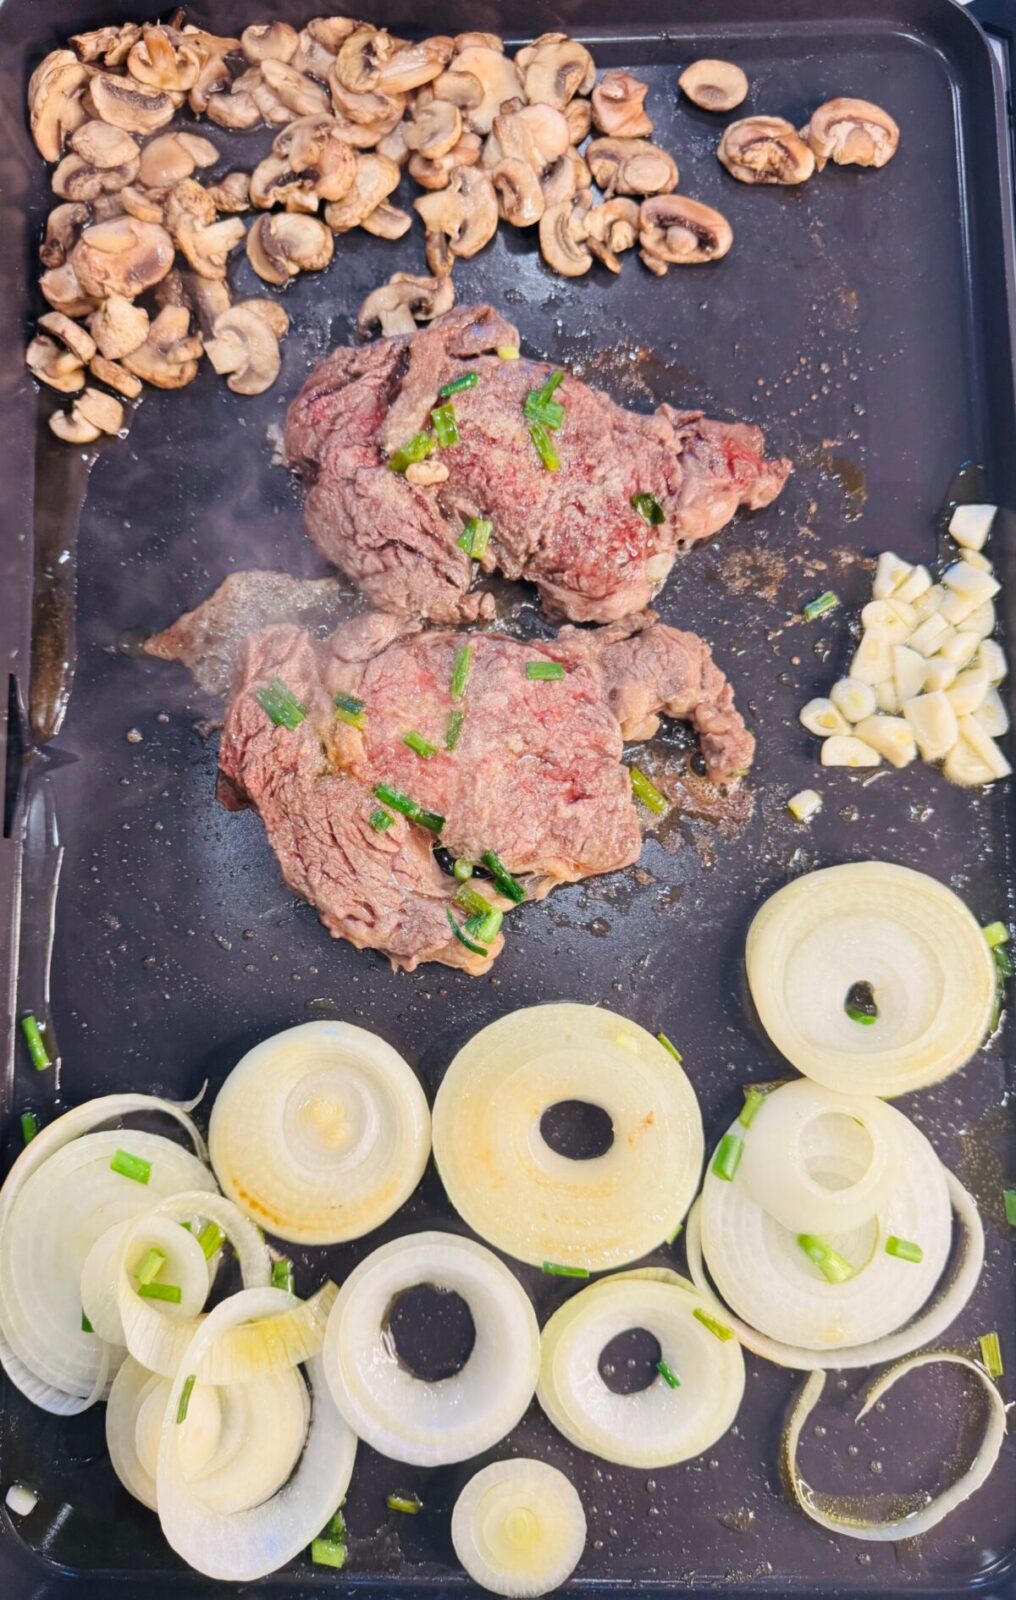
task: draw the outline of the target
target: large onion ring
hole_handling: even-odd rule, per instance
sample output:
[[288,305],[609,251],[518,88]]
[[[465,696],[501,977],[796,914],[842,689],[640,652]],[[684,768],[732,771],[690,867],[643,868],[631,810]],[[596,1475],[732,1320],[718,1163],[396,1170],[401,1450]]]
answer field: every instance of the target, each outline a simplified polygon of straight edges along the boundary
[[[545,1261],[599,1271],[635,1260],[675,1234],[697,1189],[703,1153],[701,1116],[693,1089],[679,1064],[656,1039],[632,1022],[600,1007],[555,1003],[516,1011],[478,1032],[456,1056],[443,1079],[434,1106],[434,1154],[449,1199],[470,1227],[498,1249],[535,1266]],[[594,1104],[611,1116],[614,1141],[605,1153],[590,1160],[572,1160],[553,1151],[541,1135],[541,1117],[551,1106],[571,1099]]]
[[324,1020],[306,1023],[272,1036],[247,1053],[225,1080],[213,1106],[209,1136],[212,1163],[222,1190],[246,1213],[276,1237],[304,1244],[331,1244],[357,1238],[376,1229],[402,1205],[421,1179],[430,1151],[430,1116],[424,1092],[408,1063],[379,1036],[348,1023]]
[[[354,1269],[341,1288],[327,1326],[323,1356],[326,1374],[337,1405],[354,1431],[374,1448],[397,1461],[430,1466],[465,1460],[498,1443],[520,1420],[535,1392],[540,1357],[539,1330],[531,1303],[513,1274],[485,1247],[458,1235],[427,1231],[395,1240],[377,1249]],[[475,1344],[464,1366],[455,1375],[431,1384],[416,1377],[398,1359],[386,1324],[391,1305],[400,1294],[422,1283],[459,1294],[470,1308],[475,1328]]]
[[511,1597],[539,1597],[565,1583],[579,1562],[586,1542],[586,1521],[582,1503],[570,1481],[557,1469],[538,1460],[520,1458],[489,1464],[474,1475],[459,1494],[451,1517],[451,1537],[457,1556],[473,1581],[488,1592]]
[[[988,1033],[995,999],[996,973],[992,955],[972,913],[951,890],[923,873],[873,860],[820,870],[787,884],[764,903],[750,926],[746,951],[748,981],[762,1024],[775,1046],[799,1071],[832,1089],[889,1098],[935,1083],[968,1062]],[[859,1026],[844,1010],[848,993],[857,983],[871,984],[879,1014],[873,1026]]]

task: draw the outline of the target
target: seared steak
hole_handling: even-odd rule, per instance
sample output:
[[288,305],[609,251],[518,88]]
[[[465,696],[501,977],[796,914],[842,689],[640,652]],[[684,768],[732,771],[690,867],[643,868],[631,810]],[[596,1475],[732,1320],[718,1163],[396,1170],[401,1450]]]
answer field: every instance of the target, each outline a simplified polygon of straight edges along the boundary
[[[565,628],[553,643],[522,643],[497,633],[455,634],[374,611],[342,624],[324,645],[296,626],[275,626],[250,634],[242,647],[220,745],[221,796],[227,804],[257,807],[288,885],[315,905],[331,934],[388,953],[394,965],[410,969],[426,959],[484,972],[501,947],[500,934],[478,953],[455,934],[465,915],[454,899],[458,886],[437,864],[434,845],[477,864],[493,850],[510,873],[523,877],[528,898],[541,898],[553,885],[628,866],[640,855],[640,827],[627,770],[621,762],[624,740],[655,732],[660,712],[689,719],[699,732],[708,773],[723,780],[748,767],[755,745],[733,704],[732,692],[699,637],[661,625],[650,612],[596,631]],[[430,814],[431,828],[409,819],[375,791],[387,784]],[[261,700],[282,687],[296,698],[286,725],[272,720]],[[472,652],[461,696],[452,701],[453,671],[465,648]],[[508,909],[490,881],[473,878],[472,887]],[[446,749],[450,716],[463,715],[454,750]],[[532,669],[564,676],[533,679]],[[404,741],[415,735],[420,754]]]
[[[791,469],[788,460],[765,460],[763,434],[755,427],[714,421],[664,405],[652,416],[629,412],[574,377],[565,376],[553,399],[564,407],[562,425],[550,436],[561,466],[548,471],[532,441],[523,406],[555,370],[547,363],[499,358],[497,350],[518,350],[518,331],[487,306],[458,309],[416,334],[335,351],[313,372],[289,410],[285,433],[286,458],[308,478],[305,522],[318,547],[381,608],[444,623],[493,614],[491,595],[471,589],[475,564],[458,544],[469,518],[489,519],[494,527],[480,566],[537,584],[548,613],[578,621],[609,621],[641,610],[661,587],[679,550],[718,531],[740,507],[763,508],[779,494]],[[391,469],[389,457],[429,425],[442,386],[475,372],[476,384],[451,396],[461,442],[434,452],[426,466],[448,471],[444,480],[424,486]],[[632,504],[646,496],[647,517]]]

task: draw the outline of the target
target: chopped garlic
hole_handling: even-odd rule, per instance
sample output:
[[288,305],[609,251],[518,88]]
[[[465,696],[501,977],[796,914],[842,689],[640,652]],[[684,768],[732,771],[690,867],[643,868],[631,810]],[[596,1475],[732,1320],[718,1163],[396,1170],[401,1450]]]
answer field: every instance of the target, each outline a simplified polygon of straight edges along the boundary
[[877,751],[857,737],[849,735],[827,737],[822,746],[820,759],[823,766],[839,766],[855,768],[879,766],[881,762],[881,758]]
[[908,575],[898,587],[893,598],[911,603],[915,602],[917,598],[930,588],[932,583],[931,574],[925,566],[914,566]]
[[985,602],[970,613],[964,623],[964,631],[975,632],[979,638],[988,638],[995,630],[997,621],[994,603],[990,600]]
[[983,667],[974,667],[960,673],[952,686],[945,691],[952,707],[958,717],[976,712],[983,702],[989,687],[987,673]]
[[38,1503],[38,1496],[36,1492],[19,1483],[13,1483],[8,1489],[5,1499],[6,1505],[13,1515],[24,1517],[30,1515]]
[[877,629],[886,633],[893,643],[904,643],[913,631],[918,620],[914,607],[904,603],[891,600],[881,601],[873,600],[864,607],[861,614],[862,628],[867,629]]
[[871,685],[856,678],[846,678],[840,680],[832,686],[829,696],[833,704],[837,708],[848,723],[854,723],[873,713],[876,708],[875,691]]
[[974,716],[964,716],[959,719],[958,726],[960,738],[991,771],[993,779],[1000,779],[1010,775],[1012,768],[992,737]]
[[962,626],[966,618],[977,609],[977,603],[969,594],[953,591],[949,591],[945,596],[938,613],[944,620],[956,627]]
[[848,732],[848,725],[843,716],[830,699],[814,698],[802,708],[799,718],[802,725],[810,732],[820,737],[824,737],[835,734],[844,734]]
[[1003,680],[1007,674],[1007,663],[1004,651],[996,640],[985,638],[979,645],[977,657],[978,664],[983,666],[987,672],[989,684],[995,685]]
[[955,630],[936,612],[918,625],[908,641],[910,647],[925,657],[930,657],[938,651]]
[[968,562],[960,560],[948,567],[942,578],[942,585],[953,593],[968,597],[972,602],[971,610],[992,598],[999,592],[1001,585],[991,572],[985,572]]
[[910,764],[917,757],[917,749],[913,731],[905,718],[893,715],[875,715],[859,723],[855,729],[856,737],[862,740],[897,768]]
[[946,778],[957,785],[970,787],[983,785],[994,781],[992,771],[975,753],[965,741],[959,739],[952,749],[946,755],[942,770]]
[[875,686],[877,711],[893,715],[899,714],[901,702],[896,687],[894,678],[890,678]]
[[988,537],[997,509],[994,505],[975,504],[958,506],[953,513],[947,530],[956,543],[966,548],[978,551],[982,549]]
[[926,668],[924,684],[924,693],[930,693],[946,690],[953,684],[958,674],[958,666],[942,658],[933,658],[926,663]]
[[973,714],[978,722],[991,737],[1000,738],[1008,731],[1010,720],[1006,707],[995,687],[989,686],[980,705]]
[[822,799],[818,791],[811,789],[799,791],[787,801],[787,808],[795,818],[802,823],[809,821],[822,810]]
[[910,575],[913,570],[911,564],[904,561],[892,552],[884,552],[879,556],[871,594],[875,600],[887,599],[894,595],[900,586]]
[[892,677],[892,639],[881,630],[872,628],[865,632],[851,662],[849,676],[873,685]]
[[970,549],[964,549],[961,553],[961,559],[974,566],[979,570],[989,573],[994,573],[992,563],[981,552]]
[[942,759],[956,742],[959,733],[956,715],[945,693],[940,691],[928,693],[904,702],[902,709],[904,716],[912,728],[917,745],[924,761],[936,761]]
[[896,645],[893,650],[893,677],[897,697],[900,703],[921,693],[925,685],[926,661],[920,654],[906,645]]
[[918,622],[923,621],[937,611],[941,606],[945,597],[945,591],[938,585],[934,585],[923,592],[913,603],[913,611]]
[[937,658],[959,670],[967,666],[977,653],[980,641],[979,634],[964,627],[955,633],[942,644],[937,654]]

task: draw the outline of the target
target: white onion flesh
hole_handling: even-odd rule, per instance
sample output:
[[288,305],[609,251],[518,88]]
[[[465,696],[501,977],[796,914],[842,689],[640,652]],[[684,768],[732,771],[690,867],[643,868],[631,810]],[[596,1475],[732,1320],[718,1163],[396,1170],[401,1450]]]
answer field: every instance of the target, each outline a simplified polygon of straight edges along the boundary
[[586,1519],[579,1495],[561,1471],[537,1460],[519,1458],[490,1464],[472,1477],[459,1495],[452,1513],[451,1537],[458,1558],[472,1580],[490,1593],[511,1597],[539,1597],[565,1584],[580,1560],[586,1541]]
[[[785,885],[762,906],[749,929],[746,953],[749,986],[763,1026],[776,1047],[805,1075],[833,1090],[891,1098],[936,1082],[966,1064],[988,1033],[995,999],[996,974],[992,957],[974,915],[950,889],[924,874],[888,863],[869,861],[822,869]],[[879,1012],[874,1026],[859,1026],[844,1011],[847,995],[856,983],[870,983]]]
[[[634,1273],[601,1280],[566,1301],[544,1326],[538,1400],[554,1426],[577,1447],[624,1466],[651,1470],[687,1460],[709,1448],[734,1422],[743,1394],[745,1378],[742,1351],[736,1338],[721,1339],[695,1315],[696,1309],[719,1322],[726,1321],[691,1288]],[[602,1351],[614,1338],[634,1328],[645,1329],[659,1341],[662,1360],[679,1379],[679,1387],[671,1388],[661,1375],[638,1393],[618,1394],[610,1390],[598,1371]]]
[[[359,1437],[393,1460],[431,1466],[469,1459],[499,1442],[521,1418],[535,1393],[540,1357],[539,1331],[531,1303],[513,1274],[485,1247],[457,1235],[428,1231],[386,1243],[359,1264],[341,1287],[328,1323],[322,1359],[336,1404]],[[400,1294],[422,1284],[457,1293],[468,1304],[475,1327],[475,1345],[460,1372],[433,1384],[417,1378],[399,1360],[387,1326],[391,1306]]]
[[[156,1490],[160,1523],[170,1546],[196,1570],[213,1579],[253,1582],[286,1564],[310,1544],[342,1502],[352,1474],[357,1440],[335,1407],[318,1357],[307,1364],[313,1394],[309,1423],[295,1470],[270,1498],[242,1510],[222,1511],[205,1502],[201,1479],[188,1481],[188,1430],[193,1426],[189,1408],[184,1422],[176,1422],[186,1381],[203,1368],[217,1339],[232,1330],[295,1308],[295,1298],[281,1291],[269,1288],[241,1291],[215,1308],[198,1328],[171,1387],[165,1410],[157,1463]],[[224,1495],[223,1473],[247,1488],[254,1485],[246,1473],[263,1471],[252,1459],[242,1469],[236,1459],[221,1465],[216,1495]],[[303,1384],[295,1369],[272,1379],[274,1386]],[[268,1447],[263,1435],[258,1448]],[[200,1414],[195,1422],[204,1431]]]
[[224,1193],[275,1237],[304,1244],[332,1244],[358,1238],[380,1226],[406,1201],[421,1179],[430,1153],[430,1114],[422,1088],[408,1063],[388,1043],[369,1031],[344,1022],[318,1021],[297,1026],[267,1039],[244,1056],[224,1082],[213,1107],[209,1136],[212,1164]]
[[[482,1030],[456,1055],[443,1080],[434,1105],[434,1154],[449,1200],[472,1229],[494,1246],[519,1260],[603,1270],[637,1259],[675,1234],[698,1186],[703,1153],[701,1116],[694,1091],[680,1065],[655,1038],[632,1022],[600,1007],[557,1003],[516,1011]],[[542,1137],[541,1118],[553,1105],[574,1100],[598,1106],[612,1119],[613,1141],[606,1153],[588,1160],[572,1160],[555,1152]]]
[[814,1490],[801,1478],[796,1461],[800,1435],[822,1393],[826,1374],[822,1371],[811,1372],[794,1403],[784,1441],[785,1474],[795,1501],[808,1517],[831,1532],[851,1538],[877,1542],[893,1542],[912,1539],[929,1531],[982,1486],[998,1461],[1006,1434],[1006,1406],[995,1384],[977,1363],[957,1354],[945,1352],[926,1352],[912,1355],[881,1375],[870,1388],[856,1420],[860,1421],[885,1394],[907,1373],[931,1365],[956,1365],[976,1376],[987,1398],[989,1413],[982,1439],[971,1465],[949,1488],[923,1506],[897,1518],[881,1522],[868,1521],[860,1510],[852,1517],[845,1507],[835,1514],[819,1505]]

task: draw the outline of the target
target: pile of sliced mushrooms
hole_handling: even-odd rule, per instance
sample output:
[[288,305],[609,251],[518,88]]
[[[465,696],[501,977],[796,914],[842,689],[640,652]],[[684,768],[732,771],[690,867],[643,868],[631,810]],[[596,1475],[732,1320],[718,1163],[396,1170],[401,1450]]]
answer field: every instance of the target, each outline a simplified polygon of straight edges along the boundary
[[[144,384],[179,389],[194,380],[203,354],[236,394],[260,394],[276,380],[289,317],[276,299],[257,297],[233,302],[227,280],[230,257],[242,245],[257,276],[276,289],[330,264],[336,236],[357,228],[391,240],[405,235],[413,217],[391,201],[405,169],[425,192],[413,203],[425,226],[426,276],[400,272],[364,300],[357,323],[361,332],[404,333],[452,308],[454,263],[483,249],[502,222],[538,229],[542,257],[559,274],[580,277],[598,260],[616,274],[623,253],[636,247],[651,272],[720,259],[731,248],[733,232],[720,211],[675,192],[679,174],[672,156],[652,143],[646,84],[621,69],[597,75],[589,49],[564,34],[545,34],[510,58],[497,35],[475,32],[409,42],[349,17],[317,17],[299,31],[282,21],[249,25],[239,38],[220,37],[186,23],[179,14],[169,25],[119,24],[80,34],[44,58],[27,89],[31,129],[59,201],[45,225],[40,288],[50,307],[26,353],[33,375],[74,400],[49,420],[58,437],[81,446],[124,429],[124,399],[137,400]],[[875,106],[839,100],[817,110],[802,136],[778,119],[749,118],[727,127],[717,154],[731,174],[750,182],[795,182],[828,159],[881,166],[894,124]],[[271,153],[254,167],[199,179],[222,160],[216,142],[172,121],[179,116],[231,131],[278,126]],[[729,110],[748,93],[744,72],[728,62],[694,62],[679,80],[689,98],[710,111]]]

